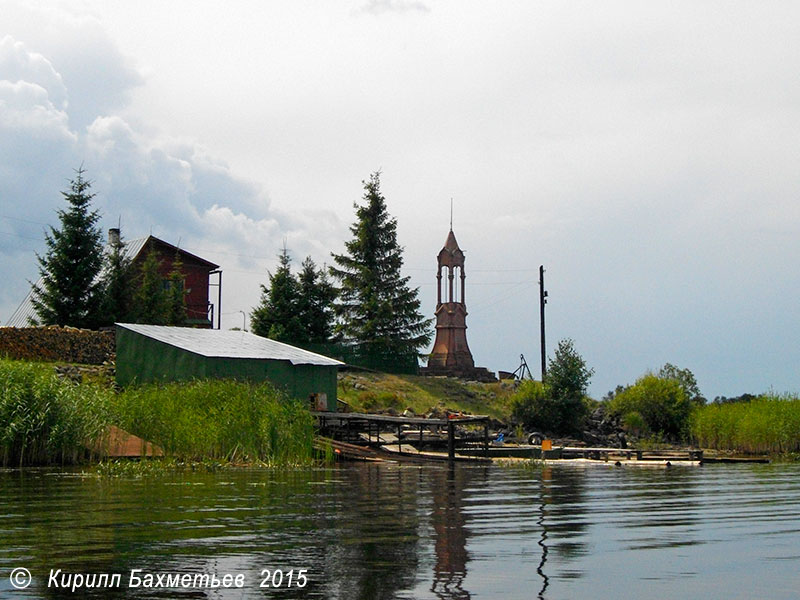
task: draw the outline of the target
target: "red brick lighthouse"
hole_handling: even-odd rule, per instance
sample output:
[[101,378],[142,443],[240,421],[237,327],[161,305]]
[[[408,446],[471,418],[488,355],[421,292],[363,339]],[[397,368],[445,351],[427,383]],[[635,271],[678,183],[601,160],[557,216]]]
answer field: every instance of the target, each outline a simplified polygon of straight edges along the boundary
[[479,380],[495,380],[493,374],[484,368],[476,368],[466,337],[466,321],[467,311],[465,301],[465,256],[458,244],[451,226],[444,246],[437,255],[437,304],[435,312],[436,320],[436,335],[432,352],[429,358],[427,367],[420,371],[427,375],[446,375]]

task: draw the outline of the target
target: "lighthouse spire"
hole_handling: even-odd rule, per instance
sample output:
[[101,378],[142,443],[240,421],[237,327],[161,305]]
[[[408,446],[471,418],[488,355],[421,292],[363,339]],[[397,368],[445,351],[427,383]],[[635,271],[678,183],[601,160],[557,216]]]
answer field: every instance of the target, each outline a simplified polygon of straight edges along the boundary
[[451,197],[450,225],[450,231],[454,230],[453,229],[453,198]]

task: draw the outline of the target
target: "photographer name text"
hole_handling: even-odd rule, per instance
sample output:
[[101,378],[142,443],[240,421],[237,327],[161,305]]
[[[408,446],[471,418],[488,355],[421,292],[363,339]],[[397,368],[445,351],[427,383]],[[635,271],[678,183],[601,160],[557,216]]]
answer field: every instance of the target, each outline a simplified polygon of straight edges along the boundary
[[[308,583],[308,569],[292,569],[262,569],[256,581],[250,574],[241,573],[165,572],[149,572],[142,569],[133,569],[126,575],[119,573],[70,573],[57,569],[51,569],[47,578],[47,588],[69,590],[73,593],[80,590],[99,588],[184,589],[223,589],[248,587],[250,583],[256,582],[260,588],[304,588]],[[10,578],[13,586],[18,589],[28,588],[33,579],[27,569],[15,569]]]

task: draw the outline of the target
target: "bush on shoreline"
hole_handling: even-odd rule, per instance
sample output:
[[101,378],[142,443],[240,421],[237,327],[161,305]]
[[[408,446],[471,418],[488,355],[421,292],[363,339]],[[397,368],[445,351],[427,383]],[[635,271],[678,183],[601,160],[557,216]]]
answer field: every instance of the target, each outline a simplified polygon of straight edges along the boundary
[[678,380],[658,376],[648,372],[636,381],[634,385],[625,388],[608,401],[609,414],[620,417],[627,431],[647,434],[652,433],[662,434],[673,440],[685,439],[687,432],[692,405]]

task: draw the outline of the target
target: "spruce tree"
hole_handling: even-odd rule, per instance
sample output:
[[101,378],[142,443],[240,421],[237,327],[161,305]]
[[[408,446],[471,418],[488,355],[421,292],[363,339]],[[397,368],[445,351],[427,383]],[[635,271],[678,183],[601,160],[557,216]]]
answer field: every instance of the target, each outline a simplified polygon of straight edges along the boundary
[[138,285],[134,297],[136,322],[144,324],[165,325],[167,321],[167,305],[163,283],[159,268],[160,263],[156,251],[150,248],[139,268],[138,279]]
[[350,229],[354,237],[345,243],[346,253],[332,256],[337,267],[330,267],[330,273],[340,284],[338,301],[334,306],[338,321],[337,330],[346,341],[356,344],[371,353],[388,357],[415,354],[430,342],[432,320],[424,318],[419,309],[418,288],[412,289],[408,286],[409,278],[401,275],[403,249],[397,242],[397,220],[389,216],[384,198],[380,191],[380,172],[375,172],[364,183],[364,205],[354,204],[357,219]]
[[165,292],[165,321],[167,325],[182,326],[186,324],[188,316],[187,312],[185,282],[185,275],[183,272],[183,264],[177,251],[173,263],[173,267],[169,275],[168,282],[168,286]]
[[297,280],[291,272],[291,259],[285,246],[279,255],[279,266],[274,274],[268,272],[269,280],[269,287],[261,286],[262,293],[259,306],[254,309],[251,316],[251,330],[254,334],[288,343],[297,343],[303,339],[302,327],[298,314],[298,298],[299,288]]
[[69,191],[61,192],[69,205],[68,210],[59,210],[57,214],[61,224],[60,230],[50,226],[50,233],[45,235],[47,250],[44,257],[37,255],[40,267],[41,286],[34,284],[32,301],[37,315],[32,324],[57,325],[90,328],[99,326],[101,322],[102,284],[99,277],[103,262],[103,248],[101,231],[97,225],[100,217],[98,212],[90,209],[94,194],[90,193],[91,182],[84,178],[84,171],[82,167],[76,171],[76,176],[70,183]]
[[129,322],[135,320],[133,312],[133,275],[130,258],[125,255],[125,243],[119,235],[111,239],[105,255],[105,267],[102,280],[104,297],[103,304],[103,325],[111,325],[117,322]]
[[333,326],[334,318],[332,304],[336,297],[336,291],[329,279],[324,269],[319,269],[309,255],[302,263],[302,269],[298,276],[299,289],[297,310],[303,333],[303,339],[297,342],[302,342],[319,344],[329,342],[333,334]]

